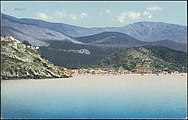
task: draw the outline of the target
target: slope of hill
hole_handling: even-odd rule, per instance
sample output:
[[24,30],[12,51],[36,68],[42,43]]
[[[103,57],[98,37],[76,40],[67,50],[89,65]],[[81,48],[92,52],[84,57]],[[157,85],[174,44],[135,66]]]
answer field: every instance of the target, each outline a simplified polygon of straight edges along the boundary
[[68,69],[61,67],[54,66],[54,65],[47,60],[41,57],[41,56],[37,49],[33,47],[29,47],[24,44],[13,41],[3,37],[1,37],[1,78],[4,79],[28,79],[51,78],[70,77],[71,77],[71,73]]
[[187,50],[187,45],[185,44],[180,43],[172,41],[173,40],[159,40],[161,41],[152,42],[148,42],[147,46],[148,45],[151,45],[156,46],[154,45],[161,46],[162,46],[170,48],[178,51],[182,51],[186,52]]
[[138,47],[130,48],[114,53],[100,61],[98,64],[98,66],[103,67],[122,67],[125,69],[131,70],[136,67],[139,66],[143,66],[148,68],[157,69],[167,68],[171,70],[174,70],[181,71],[188,66],[186,64],[187,57],[187,53],[173,50],[165,47],[157,46],[144,46],[142,47]]
[[135,39],[134,38],[123,33],[115,32],[103,32],[101,33],[89,36],[86,36],[77,38],[75,38],[81,42],[85,43],[96,44],[128,44],[133,45],[131,44],[138,45],[136,44],[140,44],[144,43],[140,41]]
[[19,19],[9,16],[2,14],[2,18],[1,23],[2,27],[2,31],[1,35],[11,34],[12,36],[21,40],[25,40],[29,41],[32,45],[38,46],[42,46],[49,45],[46,42],[46,40],[54,40],[65,41],[69,41],[78,44],[82,44],[81,42],[77,41],[66,35],[57,31],[56,31],[35,25],[28,24],[24,21],[20,19]]
[[25,22],[27,24],[33,25],[48,29],[59,32],[72,37],[82,36],[91,35],[96,32],[94,31],[96,30],[92,30],[89,28],[80,27],[66,24],[62,23],[53,23],[40,20],[34,19],[30,19],[22,18],[21,20]]
[[[61,41],[48,41],[49,46],[47,47],[40,47],[40,50],[43,56],[55,64],[61,66],[70,67],[68,68],[77,67],[86,67],[96,63],[98,61],[110,54],[119,50],[128,48],[132,47],[148,45],[158,45],[167,47],[176,50],[182,51],[186,51],[186,45],[174,42],[169,40],[165,40],[154,42],[145,42],[137,40],[123,33],[113,32],[105,32],[90,36],[75,38],[81,42],[86,43],[84,44],[75,44],[71,42]],[[84,52],[79,52],[79,51],[83,51]]]
[[80,37],[76,38],[77,40],[86,44],[90,44],[98,46],[107,47],[111,47],[121,48],[125,49],[126,48],[138,46],[151,45],[158,45],[171,48],[172,49],[182,51],[186,51],[186,44],[178,43],[171,40],[162,40],[154,42],[146,42],[138,40],[126,34],[118,32],[103,32],[101,33],[89,36]]
[[136,39],[148,42],[151,42],[168,39],[179,43],[183,43],[183,44],[187,43],[187,27],[185,26],[178,25],[174,24],[170,24],[161,22],[138,22],[131,24],[127,25],[123,28],[121,30],[122,32],[134,37]]
[[37,46],[48,46],[49,44],[37,38],[36,38],[24,33],[12,28],[6,27],[2,27],[2,30],[1,35],[4,35],[2,36],[6,35],[10,35],[15,36],[13,37],[21,40],[19,41],[24,41],[25,40],[29,41],[32,45]]
[[[116,47],[116,49],[112,48],[100,47],[91,45],[79,44],[75,44],[71,42],[61,41],[49,41],[50,46],[44,47],[46,46],[40,47],[40,51],[43,56],[50,61],[56,65],[70,68],[79,67],[84,67],[89,66],[93,64],[95,64],[96,61],[100,60],[106,56],[118,50]],[[78,52],[78,51],[82,51],[83,52]]]

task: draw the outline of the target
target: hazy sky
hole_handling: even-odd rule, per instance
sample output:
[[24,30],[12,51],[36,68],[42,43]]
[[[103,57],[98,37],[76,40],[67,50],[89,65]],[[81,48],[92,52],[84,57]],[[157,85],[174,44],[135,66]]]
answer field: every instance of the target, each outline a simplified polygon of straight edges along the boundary
[[6,14],[20,18],[28,18],[41,19],[46,21],[64,23],[80,26],[87,27],[101,27],[124,26],[128,24],[140,21],[149,21],[162,22],[178,24],[183,25],[187,25],[187,3],[185,2],[145,2],[106,2],[61,2],[46,2],[48,1],[42,2],[35,2],[37,1],[29,2],[13,2],[3,1],[1,7],[1,11]]

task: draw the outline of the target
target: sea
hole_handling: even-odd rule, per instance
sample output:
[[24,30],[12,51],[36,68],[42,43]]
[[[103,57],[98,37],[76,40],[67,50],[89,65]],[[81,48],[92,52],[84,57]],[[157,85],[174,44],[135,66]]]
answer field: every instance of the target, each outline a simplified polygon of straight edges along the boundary
[[76,75],[70,78],[46,79],[42,79],[14,80],[1,80],[1,118],[5,119],[6,118],[22,118],[20,119],[37,118],[43,119],[47,118],[49,119],[74,118],[123,118],[127,119],[148,118],[168,118],[185,119],[187,115],[187,74],[182,75],[180,74],[162,75],[161,73],[159,76],[155,75],[150,75],[128,74],[126,75]]

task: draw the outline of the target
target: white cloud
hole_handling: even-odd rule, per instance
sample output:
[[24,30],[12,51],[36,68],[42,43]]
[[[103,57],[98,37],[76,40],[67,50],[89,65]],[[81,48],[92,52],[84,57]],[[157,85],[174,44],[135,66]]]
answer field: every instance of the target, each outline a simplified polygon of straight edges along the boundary
[[61,18],[66,17],[67,16],[66,12],[62,11],[61,12],[59,11],[55,13],[57,14],[56,15]]
[[40,12],[39,12],[36,14],[38,18],[48,20],[48,19],[52,19],[53,17],[52,16],[48,16],[47,14]]
[[117,16],[119,22],[121,23],[125,23],[125,20],[128,19],[136,20],[141,18],[141,12],[130,11],[126,12],[125,11],[121,13],[119,14],[121,15]]
[[80,14],[81,19],[82,18],[85,18],[89,15],[87,14],[83,12],[83,13]]
[[123,12],[118,16],[117,17],[119,22],[121,23],[125,23],[126,13],[127,12]]
[[152,17],[151,13],[147,11],[144,11],[143,13],[143,17],[151,19]]
[[74,20],[81,19],[79,18],[84,19],[89,16],[88,15],[88,14],[84,12],[80,13],[82,14],[77,14],[73,13],[65,15],[67,16],[71,19]]
[[163,9],[157,6],[151,6],[153,7],[148,7],[146,10],[142,11],[124,11],[120,13],[117,17],[117,20],[121,23],[125,23],[125,20],[136,20],[145,18],[148,19],[152,19],[153,15],[151,14],[156,11],[162,10]]
[[158,11],[162,10],[162,8],[157,6],[150,6],[152,7],[148,7],[147,10],[150,11]]
[[140,12],[130,11],[128,13],[127,11],[127,16],[132,19],[134,20],[142,18],[141,17],[141,13]]
[[106,14],[110,14],[112,12],[109,10],[105,10],[105,11]]
[[54,17],[52,18],[60,20],[58,19],[65,19],[63,18],[68,19],[74,21],[80,19],[84,19],[88,17],[88,14],[85,12],[79,13],[75,14],[77,13],[72,13],[64,11],[57,11],[54,13]]
[[73,20],[76,20],[77,19],[77,15],[76,14],[73,14],[69,15],[69,18]]
[[53,18],[53,19],[58,20],[59,20],[63,19],[67,17],[67,13],[64,11],[56,11],[55,13],[54,11]]

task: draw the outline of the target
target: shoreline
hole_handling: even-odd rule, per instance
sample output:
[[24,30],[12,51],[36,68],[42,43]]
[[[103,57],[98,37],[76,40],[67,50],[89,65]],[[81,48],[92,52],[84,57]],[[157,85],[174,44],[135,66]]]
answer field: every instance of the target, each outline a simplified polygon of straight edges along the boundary
[[136,74],[132,73],[129,73],[131,74],[119,74],[115,75],[111,74],[94,74],[96,75],[90,74],[73,74],[72,77],[81,76],[158,76],[156,77],[161,76],[187,76],[187,73],[183,73],[173,74],[140,74],[134,73]]
[[[137,74],[129,73],[131,74],[120,74],[116,75],[110,74],[103,74],[105,75],[99,74],[94,74],[96,75],[89,74],[83,75],[85,74],[73,74],[72,77],[66,78],[49,78],[33,79],[7,79],[5,80],[1,79],[1,81],[23,81],[21,80],[28,81],[39,81],[43,80],[41,81],[48,80],[70,80],[77,77],[85,77],[83,78],[92,77],[97,77],[99,78],[102,77],[100,78],[105,77],[126,77],[124,78],[129,77],[136,77],[140,78],[141,76],[143,79],[144,75],[146,77],[152,77],[157,76],[155,77],[168,76],[178,76],[187,77],[187,73],[170,74],[168,74],[164,75],[166,74],[157,74],[159,75],[155,74],[145,74],[141,75],[143,74],[139,74],[135,73]],[[84,78],[83,80],[85,80]]]

